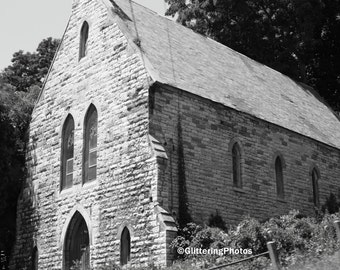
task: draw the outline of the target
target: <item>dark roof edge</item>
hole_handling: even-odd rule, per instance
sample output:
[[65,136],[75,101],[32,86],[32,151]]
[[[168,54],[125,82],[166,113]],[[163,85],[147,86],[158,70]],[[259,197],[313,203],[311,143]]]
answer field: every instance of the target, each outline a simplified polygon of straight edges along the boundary
[[136,32],[135,34],[131,34],[129,30],[127,28],[125,20],[131,20],[125,12],[113,1],[115,0],[100,0],[106,7],[107,8],[109,13],[113,18],[117,24],[119,28],[126,38],[130,46],[137,52],[138,52],[144,67],[151,78],[154,82],[157,81],[161,81],[159,74],[157,71],[146,56],[143,50],[143,43],[137,45],[136,41],[137,37]]
[[[111,0],[108,1],[110,2],[112,6],[111,8],[113,8],[113,12],[117,14],[121,19],[126,20],[132,21],[132,19],[119,7],[120,6],[116,4],[115,1]],[[101,0],[105,5],[108,9],[108,6],[106,2],[104,1],[106,0]]]
[[301,87],[304,89],[309,91],[317,100],[328,108],[331,113],[333,113],[336,118],[340,121],[340,115],[336,113],[333,109],[324,98],[320,95],[318,91],[313,87],[302,82],[296,81],[292,79],[294,81]]
[[156,86],[163,87],[167,90],[177,89],[175,90],[180,91],[181,91],[186,93],[200,98],[229,109],[239,112],[256,119],[283,129],[311,140],[324,145],[333,149],[337,149],[335,150],[340,151],[340,149],[335,146],[318,140],[309,136],[302,134],[298,132],[269,121],[258,117],[250,113],[235,109],[224,104],[213,100],[191,92],[165,83],[163,83],[159,81],[155,81],[152,85],[152,86]]

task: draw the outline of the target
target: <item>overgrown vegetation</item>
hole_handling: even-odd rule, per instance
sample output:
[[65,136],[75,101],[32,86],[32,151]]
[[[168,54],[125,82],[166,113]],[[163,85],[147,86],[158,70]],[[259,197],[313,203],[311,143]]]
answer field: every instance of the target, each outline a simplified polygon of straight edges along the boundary
[[339,208],[340,204],[337,200],[337,198],[333,193],[329,193],[331,194],[326,198],[325,204],[322,207],[322,212],[325,213],[333,214],[339,212]]
[[185,171],[186,171],[185,167],[184,150],[183,150],[182,125],[181,117],[179,114],[178,116],[177,134],[178,136],[178,146],[177,150],[178,160],[177,164],[178,172],[178,192],[179,196],[178,219],[179,226],[183,227],[186,224],[192,221],[189,211],[187,192],[186,176]]
[[[320,266],[327,264],[328,269],[338,269],[339,262],[332,256],[339,247],[333,222],[339,216],[334,214],[326,214],[320,219],[312,217],[304,217],[297,211],[292,211],[287,215],[270,219],[262,223],[253,218],[247,217],[236,226],[227,230],[198,225],[191,223],[179,231],[179,235],[173,242],[173,249],[183,248],[220,249],[226,248],[233,249],[241,248],[244,249],[251,249],[253,255],[259,254],[267,251],[266,243],[269,241],[276,241],[279,252],[279,258],[282,266],[288,269],[318,269],[323,268],[307,268],[312,267],[311,262]],[[185,260],[187,264],[195,265],[195,267],[206,268],[217,265],[233,262],[250,256],[249,254],[245,255],[236,254],[214,255],[179,255],[178,260]],[[232,266],[232,269],[267,269],[271,263],[268,257],[263,256],[247,262]],[[170,269],[190,269],[188,268],[181,268],[177,265]]]

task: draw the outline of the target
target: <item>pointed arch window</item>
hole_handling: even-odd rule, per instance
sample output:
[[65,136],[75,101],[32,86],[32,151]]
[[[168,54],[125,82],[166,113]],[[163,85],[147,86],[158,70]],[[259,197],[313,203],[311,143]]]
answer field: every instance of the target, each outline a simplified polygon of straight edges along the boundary
[[233,180],[233,184],[235,187],[242,188],[242,184],[241,165],[241,151],[240,147],[238,143],[236,143],[233,145],[232,152],[232,158]]
[[120,261],[121,265],[125,265],[126,264],[130,261],[131,243],[130,233],[127,227],[124,227],[124,228],[121,235],[120,248]]
[[97,123],[98,119],[97,111],[94,105],[91,104],[87,112],[85,119],[85,123],[84,128],[85,126],[84,137],[84,148],[83,177],[83,182],[85,183],[96,179],[97,169]]
[[319,180],[319,174],[316,168],[313,168],[312,173],[312,179],[313,197],[313,201],[315,206],[318,207],[319,205],[319,188],[318,184]]
[[275,161],[275,171],[276,183],[277,195],[278,197],[283,199],[284,197],[284,187],[283,170],[282,161],[280,157],[277,157]]
[[74,149],[74,121],[73,117],[69,114],[66,119],[63,128],[62,134],[61,165],[61,190],[72,186],[73,178],[73,171]]
[[87,52],[87,46],[89,30],[89,26],[87,22],[85,20],[81,28],[80,34],[80,38],[79,55],[79,60],[86,56]]

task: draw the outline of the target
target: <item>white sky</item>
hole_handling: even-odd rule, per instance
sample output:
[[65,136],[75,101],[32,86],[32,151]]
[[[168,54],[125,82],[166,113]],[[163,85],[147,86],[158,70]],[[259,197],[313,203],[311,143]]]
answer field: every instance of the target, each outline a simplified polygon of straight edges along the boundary
[[[31,52],[35,51],[38,45],[46,37],[61,38],[66,26],[70,13],[72,0],[0,0],[0,34],[1,38],[0,57],[0,70],[6,67],[10,64],[13,53],[22,50]],[[141,4],[163,15],[165,11],[165,6],[163,0],[132,0]]]

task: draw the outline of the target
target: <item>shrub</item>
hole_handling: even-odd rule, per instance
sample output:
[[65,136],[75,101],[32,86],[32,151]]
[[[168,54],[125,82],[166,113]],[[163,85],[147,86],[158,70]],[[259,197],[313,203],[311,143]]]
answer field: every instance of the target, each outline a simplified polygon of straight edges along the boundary
[[[316,217],[306,217],[302,215],[297,211],[292,211],[280,217],[272,218],[262,223],[253,218],[247,217],[238,224],[238,226],[232,228],[227,232],[218,228],[204,227],[190,223],[189,226],[181,230],[181,235],[176,238],[173,243],[173,247],[194,247],[207,249],[212,248],[220,249],[225,247],[234,248],[251,249],[254,255],[267,251],[267,241],[276,241],[279,252],[279,258],[282,266],[294,269],[322,269],[323,265],[334,265],[335,261],[332,255],[339,247],[333,222],[339,215],[334,215],[326,214]],[[185,256],[186,262],[199,268],[204,266],[209,266],[222,264],[241,259],[248,256],[211,256],[194,255],[190,256]],[[261,257],[245,263],[235,265],[230,269],[264,269],[269,266],[270,262],[267,257]],[[312,260],[314,264],[317,261],[320,268],[310,268]],[[306,268],[301,267],[306,264]],[[180,268],[170,268],[173,269],[182,269]]]
[[219,214],[217,210],[216,209],[216,213],[211,215],[208,222],[208,226],[213,227],[219,228],[223,230],[227,230],[226,224],[225,223],[223,219]]
[[230,234],[232,238],[232,247],[239,248],[247,249],[251,249],[254,254],[265,252],[267,250],[266,245],[266,240],[265,234],[262,228],[260,222],[253,218],[247,217],[236,227],[236,230],[230,230]]
[[332,214],[333,214],[339,211],[339,202],[338,202],[336,197],[333,193],[329,193],[331,194],[326,198],[325,204],[322,207],[322,211],[324,214],[327,210],[327,213]]

